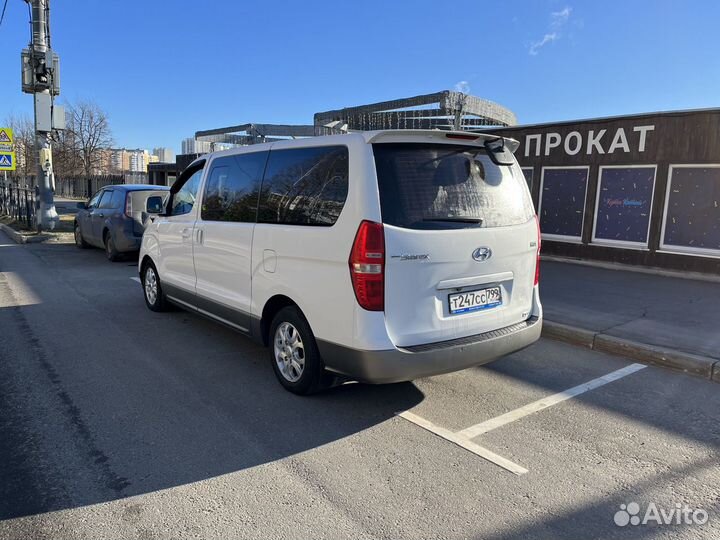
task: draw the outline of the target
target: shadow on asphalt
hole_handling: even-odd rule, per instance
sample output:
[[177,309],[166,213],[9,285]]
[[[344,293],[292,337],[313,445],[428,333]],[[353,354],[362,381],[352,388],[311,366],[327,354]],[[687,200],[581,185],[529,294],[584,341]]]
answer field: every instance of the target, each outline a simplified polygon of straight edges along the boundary
[[691,509],[700,508],[710,515],[710,522],[703,524],[691,523],[658,525],[651,520],[646,524],[619,526],[614,524],[614,514],[624,505],[634,502],[640,504],[641,511],[637,515],[642,519],[650,502],[654,502],[658,509],[668,512],[675,510],[675,503],[681,503],[682,498],[679,494],[677,500],[671,502],[656,500],[645,494],[650,493],[660,485],[672,485],[685,479],[716,468],[718,462],[714,459],[707,459],[674,468],[662,474],[653,475],[646,481],[633,484],[633,496],[623,495],[616,492],[591,503],[580,504],[565,511],[558,510],[541,518],[535,518],[529,524],[517,523],[509,533],[486,536],[486,540],[514,540],[520,538],[525,538],[554,540],[560,538],[581,538],[589,540],[604,540],[610,538],[658,538],[661,533],[668,534],[662,538],[684,537],[684,532],[694,538],[710,538],[713,515],[719,510],[718,501],[683,501]]
[[424,395],[411,383],[382,386],[347,384],[305,399],[286,392],[275,380],[267,350],[232,331],[187,312],[157,314],[146,310],[138,284],[128,278],[135,273],[127,264],[108,264],[101,250],[70,250],[66,247],[45,245],[24,250],[18,257],[0,259],[0,271],[18,274],[41,302],[30,306],[14,300],[7,286],[1,291],[0,324],[3,345],[0,349],[0,520],[93,504],[179,486],[266,464],[332,443],[376,426],[422,401]]

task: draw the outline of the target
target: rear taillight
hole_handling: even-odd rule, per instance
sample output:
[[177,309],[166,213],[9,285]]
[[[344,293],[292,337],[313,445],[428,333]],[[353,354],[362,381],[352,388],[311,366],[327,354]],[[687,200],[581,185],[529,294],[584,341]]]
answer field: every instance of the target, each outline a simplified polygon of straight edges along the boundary
[[132,217],[132,202],[131,193],[127,192],[129,193],[126,193],[125,206],[125,212],[124,212],[127,217]]
[[369,311],[384,311],[384,275],[385,253],[383,224],[367,221],[362,221],[356,234],[349,260],[351,278],[355,295],[360,306]]
[[539,220],[537,214],[535,217],[537,229],[537,249],[536,264],[534,282],[535,287],[539,284],[540,270],[540,260],[541,238],[541,234]]

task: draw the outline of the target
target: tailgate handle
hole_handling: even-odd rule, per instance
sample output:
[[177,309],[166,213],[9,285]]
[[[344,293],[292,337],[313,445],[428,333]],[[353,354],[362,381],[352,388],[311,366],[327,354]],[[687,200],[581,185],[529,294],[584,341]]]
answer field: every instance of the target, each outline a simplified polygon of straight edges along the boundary
[[512,281],[514,277],[513,272],[502,272],[500,273],[490,274],[454,279],[440,281],[436,287],[439,290],[460,288],[491,283],[498,283],[506,281]]

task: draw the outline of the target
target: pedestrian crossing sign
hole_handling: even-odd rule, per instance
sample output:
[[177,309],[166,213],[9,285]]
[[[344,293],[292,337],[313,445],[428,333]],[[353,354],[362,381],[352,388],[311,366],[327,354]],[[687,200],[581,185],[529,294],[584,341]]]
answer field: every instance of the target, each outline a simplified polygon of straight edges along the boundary
[[9,128],[1,127],[0,130],[0,145],[13,145],[13,130]]
[[0,171],[14,171],[16,168],[16,159],[15,152],[0,152]]

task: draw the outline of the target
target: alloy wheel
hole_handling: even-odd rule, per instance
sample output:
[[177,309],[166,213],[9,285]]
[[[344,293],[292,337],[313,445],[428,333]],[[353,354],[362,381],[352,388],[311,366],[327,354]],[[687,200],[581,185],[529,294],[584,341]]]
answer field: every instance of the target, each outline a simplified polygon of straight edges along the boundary
[[153,305],[156,303],[158,295],[158,288],[157,277],[152,267],[148,267],[145,272],[144,287],[146,298],[149,304]]
[[296,327],[288,322],[283,322],[276,328],[274,339],[274,355],[277,366],[280,372],[285,379],[290,382],[297,382],[302,376],[305,366],[305,351],[302,339]]

